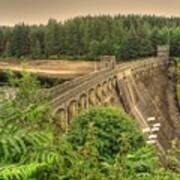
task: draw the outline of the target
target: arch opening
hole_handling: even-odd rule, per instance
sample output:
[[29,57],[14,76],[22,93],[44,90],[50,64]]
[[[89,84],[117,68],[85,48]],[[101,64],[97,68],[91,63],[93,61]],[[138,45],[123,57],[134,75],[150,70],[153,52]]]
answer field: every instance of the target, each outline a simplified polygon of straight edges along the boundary
[[86,94],[82,94],[79,99],[78,106],[78,111],[80,111],[84,109],[87,109],[88,107],[87,99],[87,95]]
[[89,96],[88,100],[89,98],[89,107],[92,107],[96,105],[96,97],[95,90],[93,89],[91,89],[88,94]]
[[68,117],[68,123],[70,123],[70,121],[71,121],[78,111],[77,104],[77,102],[78,101],[74,100],[70,102],[67,109]]
[[103,99],[102,85],[101,87],[101,85],[97,85],[96,90],[96,95],[98,103],[99,104],[101,104]]
[[62,108],[58,110],[55,115],[55,122],[57,126],[57,128],[63,130],[61,131],[65,131],[67,128],[67,123],[66,112],[64,108]]

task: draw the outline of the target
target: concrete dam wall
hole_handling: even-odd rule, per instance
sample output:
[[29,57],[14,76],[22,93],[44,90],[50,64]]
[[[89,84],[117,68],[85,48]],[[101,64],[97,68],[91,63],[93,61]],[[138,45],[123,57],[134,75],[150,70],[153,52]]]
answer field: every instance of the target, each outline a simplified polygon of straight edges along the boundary
[[122,108],[131,116],[135,119],[135,121],[142,130],[147,133],[147,142],[156,144],[160,151],[164,154],[170,148],[172,140],[180,138],[179,127],[180,129],[180,115],[177,106],[177,100],[175,90],[175,73],[176,67],[171,64],[169,60],[169,52],[167,47],[159,47],[157,57],[148,58],[120,64],[116,64],[115,57],[109,56],[104,57],[104,60],[100,63],[97,71],[57,86],[51,89],[50,92],[52,99],[53,112],[56,116],[56,122],[59,127],[67,129],[66,128],[76,114],[82,110],[87,109],[91,107],[98,106],[114,105]]

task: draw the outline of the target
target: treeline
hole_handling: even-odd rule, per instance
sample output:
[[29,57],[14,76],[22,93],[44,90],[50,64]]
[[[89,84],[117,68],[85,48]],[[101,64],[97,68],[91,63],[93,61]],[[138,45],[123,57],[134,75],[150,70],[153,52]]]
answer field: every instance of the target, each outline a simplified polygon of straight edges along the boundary
[[118,59],[127,59],[150,56],[151,55],[155,55],[156,51],[156,46],[159,45],[170,43],[171,47],[171,56],[180,56],[180,18],[171,18],[151,16],[144,16],[132,15],[124,16],[120,15],[116,16],[105,16],[94,16],[78,17],[68,20],[63,23],[57,21],[53,19],[49,20],[47,25],[36,25],[30,26],[23,24],[18,24],[13,27],[0,27],[0,57],[4,58],[9,57],[15,57],[20,58],[27,57],[35,59],[40,58],[53,58],[57,59],[62,57],[77,59],[95,59],[101,55],[116,55]]

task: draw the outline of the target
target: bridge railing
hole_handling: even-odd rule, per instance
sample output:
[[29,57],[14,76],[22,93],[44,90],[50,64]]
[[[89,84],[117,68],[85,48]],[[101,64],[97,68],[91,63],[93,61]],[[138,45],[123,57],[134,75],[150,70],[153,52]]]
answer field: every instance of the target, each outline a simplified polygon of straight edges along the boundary
[[56,94],[62,94],[77,86],[81,85],[85,82],[87,82],[93,78],[95,78],[100,75],[105,74],[110,71],[118,72],[121,70],[122,72],[127,69],[131,69],[133,71],[142,71],[144,68],[144,70],[151,66],[155,67],[161,64],[163,65],[167,61],[161,61],[163,60],[156,58],[158,57],[152,57],[154,58],[150,58],[143,60],[138,60],[124,63],[116,65],[116,67],[112,69],[106,69],[95,72],[90,73],[87,75],[80,77],[74,79],[70,81],[68,81],[60,85],[58,85],[50,89],[50,91],[49,91],[52,96],[52,98],[54,98],[58,95]]
[[70,81],[68,81],[62,84],[56,86],[50,89],[50,93],[51,93],[53,97],[57,95],[58,94],[65,92],[70,89],[76,86],[80,85],[85,82],[88,81],[94,77],[96,77],[101,74],[105,73],[110,70],[108,70],[104,69],[106,70],[96,71],[98,72],[92,72],[87,75],[81,76],[82,77],[78,77]]
[[[116,75],[117,71],[118,70],[114,70],[108,71],[110,70],[106,70],[102,71],[99,71],[101,72],[91,74],[91,76],[87,76],[86,80],[81,83],[75,84],[77,85],[72,88],[68,89],[69,90],[59,94],[58,95],[57,90],[54,95],[55,95],[53,101],[54,104],[58,103],[59,104],[66,102],[67,99],[70,99],[76,96],[78,96],[78,94],[80,94],[84,91],[86,91],[91,88],[99,84],[103,81],[104,81],[108,78],[110,78]],[[77,78],[76,80],[78,80]]]

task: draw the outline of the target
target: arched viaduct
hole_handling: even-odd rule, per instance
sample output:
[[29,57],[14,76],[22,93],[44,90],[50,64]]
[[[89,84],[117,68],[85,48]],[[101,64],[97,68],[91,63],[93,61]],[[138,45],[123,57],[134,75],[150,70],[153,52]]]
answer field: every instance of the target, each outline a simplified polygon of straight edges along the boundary
[[[163,154],[169,148],[172,140],[180,137],[179,129],[180,125],[179,112],[176,105],[175,88],[175,83],[173,82],[174,72],[173,67],[170,66],[168,47],[159,47],[158,50],[157,57],[148,58],[115,65],[115,58],[112,56],[106,56],[99,66],[97,71],[57,86],[52,88],[50,91],[52,98],[53,113],[56,114],[56,121],[61,127],[66,128],[76,114],[80,111],[94,106],[109,105],[120,106],[136,120],[140,128],[152,134],[156,131],[156,144]],[[154,132],[148,130],[148,129],[152,129],[153,123],[155,127],[153,127]],[[150,142],[154,140],[153,137],[149,139]]]

